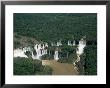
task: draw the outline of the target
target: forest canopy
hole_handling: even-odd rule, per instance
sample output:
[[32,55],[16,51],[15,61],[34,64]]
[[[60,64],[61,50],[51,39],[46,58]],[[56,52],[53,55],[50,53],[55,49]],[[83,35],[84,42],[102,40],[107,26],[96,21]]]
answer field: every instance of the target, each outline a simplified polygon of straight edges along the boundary
[[87,39],[87,40],[91,41],[90,40],[96,41],[97,37],[97,14],[95,13],[72,13],[39,13],[14,13],[14,33],[16,33],[16,35],[19,35],[34,38],[41,41],[41,40],[44,41],[48,42],[53,41],[58,41],[59,39],[66,40],[70,40],[74,38],[75,40],[79,40],[81,37],[86,35]]

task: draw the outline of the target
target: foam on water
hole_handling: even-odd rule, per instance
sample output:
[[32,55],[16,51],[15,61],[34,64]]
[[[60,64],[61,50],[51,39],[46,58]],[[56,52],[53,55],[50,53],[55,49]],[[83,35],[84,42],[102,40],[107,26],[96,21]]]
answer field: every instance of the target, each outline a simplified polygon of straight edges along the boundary
[[20,57],[29,58],[27,57],[29,56],[25,55],[25,51],[22,49],[18,49],[20,48],[14,50],[14,57]]

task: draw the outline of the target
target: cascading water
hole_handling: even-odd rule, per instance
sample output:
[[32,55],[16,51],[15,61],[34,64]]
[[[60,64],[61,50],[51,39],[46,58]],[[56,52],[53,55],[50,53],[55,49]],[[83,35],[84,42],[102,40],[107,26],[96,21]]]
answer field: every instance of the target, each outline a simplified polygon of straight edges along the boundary
[[77,65],[75,63],[80,61],[80,54],[81,56],[84,52],[84,48],[86,47],[86,40],[85,40],[82,38],[79,42],[79,44],[76,50],[77,58],[75,62],[74,61],[74,65]]
[[41,56],[45,55],[46,53],[47,55],[47,51],[46,47],[48,47],[48,44],[46,43],[41,46],[41,44],[36,44],[34,47],[36,54],[33,54],[33,52],[31,48],[29,47],[25,47],[22,49],[19,48],[14,50],[14,57],[21,57],[28,58],[28,57],[25,53],[28,51],[30,51],[32,55],[33,60],[34,59],[36,59],[40,60]]
[[36,55],[34,57],[32,52],[32,56],[35,58],[33,59],[39,59],[40,61],[41,56],[45,55],[46,53],[47,55],[47,49],[44,48],[49,46],[48,45],[47,42],[44,46],[44,43],[41,47],[41,44],[37,44],[34,46],[35,52],[36,50]]
[[75,39],[73,42],[73,46],[75,46]]
[[58,61],[59,59],[58,54],[58,50],[55,50],[54,59],[54,60]]
[[68,45],[71,46],[75,46],[75,39],[72,44],[72,41],[68,41]]
[[14,52],[14,57],[20,57],[29,58],[27,57],[29,56],[25,55],[26,49],[25,48],[23,49],[17,48],[19,49],[15,49]]
[[71,41],[68,41],[68,45],[71,46]]
[[[32,58],[35,59],[41,60],[41,57],[44,55],[48,54],[47,51],[48,43],[45,43],[41,44],[37,44],[34,46],[35,52],[35,54],[30,47],[25,47],[21,49],[19,48],[14,50],[14,57],[23,57],[28,58],[28,57],[25,53],[27,52],[25,51],[30,51],[32,55]],[[79,42],[79,44],[76,51],[77,56],[77,60],[74,62],[74,66],[76,62],[80,61],[80,54],[81,56],[84,52],[84,48],[86,47],[86,41],[82,38]],[[55,50],[54,56],[54,60],[58,61],[59,60],[58,53],[59,55],[58,51],[58,48]],[[74,46],[75,45],[75,41],[73,41],[73,43],[70,41],[68,41],[68,45],[70,46]],[[59,43],[58,41],[56,45],[57,47],[61,46],[62,44],[60,40]],[[53,42],[52,45],[54,46]]]
[[62,44],[60,40],[58,43],[57,41],[57,46],[61,46]]

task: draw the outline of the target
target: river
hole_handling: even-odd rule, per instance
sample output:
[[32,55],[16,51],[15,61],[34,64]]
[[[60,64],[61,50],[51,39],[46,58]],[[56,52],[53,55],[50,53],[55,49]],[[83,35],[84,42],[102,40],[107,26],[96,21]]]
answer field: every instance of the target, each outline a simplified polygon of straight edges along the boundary
[[63,63],[58,62],[54,60],[42,60],[42,65],[46,65],[50,66],[53,70],[52,75],[78,75],[78,74],[77,70],[74,69],[74,65],[73,64]]

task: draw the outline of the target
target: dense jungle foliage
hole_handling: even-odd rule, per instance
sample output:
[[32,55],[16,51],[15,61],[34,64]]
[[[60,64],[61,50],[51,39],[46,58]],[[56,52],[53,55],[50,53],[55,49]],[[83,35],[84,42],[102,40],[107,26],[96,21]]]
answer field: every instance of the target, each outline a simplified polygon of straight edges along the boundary
[[[86,35],[87,39],[87,40],[91,41],[90,40],[96,41],[97,37],[97,14],[92,13],[84,14],[80,14],[58,13],[60,14],[56,13],[57,14],[43,13],[44,14],[40,13],[34,14],[30,13],[26,14],[16,13],[14,15],[14,32],[16,35],[16,37],[21,37],[23,36],[36,39],[39,41],[45,41],[49,42],[54,41],[58,41],[59,39],[66,40],[73,40],[73,37],[76,40],[80,40],[81,37]],[[30,40],[29,40],[26,42],[34,42]]]
[[48,66],[42,66],[42,62],[38,60],[34,60],[31,58],[23,58],[17,57],[19,58],[14,58],[14,75],[52,75],[52,68],[51,68]]
[[97,75],[97,46],[95,45],[89,45],[85,48],[85,52],[86,56],[85,59],[85,63],[84,67],[85,75]]

